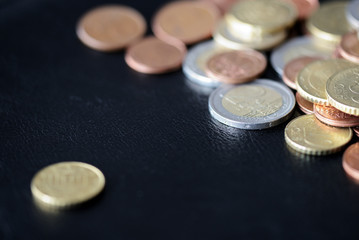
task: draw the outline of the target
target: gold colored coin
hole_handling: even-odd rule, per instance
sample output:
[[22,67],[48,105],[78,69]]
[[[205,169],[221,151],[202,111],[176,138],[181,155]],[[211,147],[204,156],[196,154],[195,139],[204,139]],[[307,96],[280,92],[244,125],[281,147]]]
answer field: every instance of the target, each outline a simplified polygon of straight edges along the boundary
[[329,154],[334,153],[341,150],[351,139],[353,134],[351,128],[340,128],[332,127],[328,125],[322,123],[312,114],[308,115],[301,116],[289,122],[285,129],[285,140],[288,145],[295,150],[302,153],[312,155],[325,155]]
[[31,191],[36,202],[43,206],[51,208],[57,208],[57,209],[70,207],[92,199],[102,191],[105,185],[105,180],[104,176],[100,170],[93,166],[82,162],[62,162],[60,163],[53,164],[44,168],[37,173],[32,180],[31,185]]
[[325,90],[327,81],[332,75],[340,71],[357,66],[356,64],[343,59],[332,59],[330,60],[326,60],[316,61],[307,65],[297,76],[297,90],[302,97],[310,102],[322,105],[329,105]]
[[241,36],[247,34],[256,37],[260,36],[264,34],[279,32],[294,24],[297,16],[297,12],[294,6],[286,2],[274,0],[254,0],[250,1],[241,1],[234,5],[225,17],[227,22],[229,23],[229,28],[234,35]]
[[324,41],[329,42],[335,45],[339,44],[342,35],[352,30],[346,18],[346,8],[349,2],[345,1],[335,1],[331,2],[322,4],[320,8],[311,16],[307,22],[307,30],[315,37]]
[[327,82],[326,87],[326,93],[330,104],[341,111],[352,115],[359,116],[359,66],[354,68],[348,69],[340,72],[331,77]]

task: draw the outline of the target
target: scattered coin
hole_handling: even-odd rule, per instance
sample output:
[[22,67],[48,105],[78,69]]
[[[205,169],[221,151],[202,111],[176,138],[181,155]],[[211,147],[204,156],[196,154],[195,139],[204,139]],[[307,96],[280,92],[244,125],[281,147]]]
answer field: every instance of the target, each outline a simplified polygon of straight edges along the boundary
[[331,126],[340,127],[352,127],[359,126],[359,117],[347,114],[331,106],[326,106],[315,104],[314,105],[314,112],[316,117],[322,122]]
[[352,130],[349,128],[338,128],[326,125],[317,120],[315,116],[311,114],[312,115],[307,115],[301,116],[289,122],[285,129],[285,140],[288,145],[295,150],[302,153],[312,155],[325,155],[337,152],[341,150],[352,138]]
[[234,50],[216,54],[210,58],[207,62],[206,67],[206,72],[208,76],[228,84],[236,84],[248,82],[253,80],[265,70],[267,63],[265,56],[261,53],[254,50]]
[[359,181],[359,143],[355,143],[348,147],[344,153],[342,163],[343,167],[345,171],[349,176],[355,180]]
[[308,18],[319,6],[319,1],[317,0],[284,0],[291,3],[295,5],[298,13],[298,17],[300,20],[304,20]]
[[125,60],[128,65],[135,70],[139,72],[150,74],[157,74],[164,73],[176,70],[181,67],[182,62],[184,57],[186,53],[186,48],[182,43],[178,42],[172,45],[165,42],[155,37],[147,37],[138,42],[130,47],[127,51],[125,56]]
[[100,170],[93,166],[82,162],[63,162],[59,163],[53,164],[42,169],[33,177],[31,184],[31,190],[34,198],[37,203],[52,208],[58,208],[58,209],[71,207],[92,199],[102,191],[105,185],[105,180],[104,176]]
[[213,92],[212,93],[209,98],[209,110],[212,117],[222,123],[232,127],[251,130],[258,129],[263,129],[275,126],[287,120],[291,115],[295,106],[295,99],[293,94],[290,89],[279,83],[272,80],[263,79],[259,79],[253,82],[236,86],[230,85],[222,85]]
[[314,113],[313,104],[313,103],[306,100],[297,92],[296,95],[296,100],[299,107],[301,111],[305,113],[306,114],[312,114]]
[[350,32],[352,33],[348,33],[343,36],[338,48],[339,55],[346,59],[355,63],[359,64],[359,42],[358,37],[356,32]]
[[93,49],[101,51],[112,51],[119,50],[126,47],[133,42],[141,38],[144,34],[146,30],[146,22],[139,12],[132,8],[120,5],[107,5],[93,9],[88,12],[79,20],[76,31],[79,38],[84,44]]

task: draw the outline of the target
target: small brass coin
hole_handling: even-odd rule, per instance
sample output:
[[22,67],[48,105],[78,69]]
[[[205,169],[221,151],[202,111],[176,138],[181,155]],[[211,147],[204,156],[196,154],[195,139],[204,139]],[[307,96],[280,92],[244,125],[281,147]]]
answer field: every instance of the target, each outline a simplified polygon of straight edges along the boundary
[[42,169],[33,177],[31,184],[31,190],[36,203],[46,207],[59,209],[71,207],[92,199],[102,191],[105,185],[105,180],[104,176],[100,170],[93,166],[82,162],[62,162],[53,164]]
[[310,102],[322,105],[329,105],[326,94],[326,84],[328,79],[334,74],[340,71],[357,66],[356,64],[343,59],[333,59],[329,60],[324,60],[316,61],[307,65],[297,76],[297,90],[302,97]]
[[354,68],[349,69],[339,72],[331,77],[327,82],[326,87],[326,93],[330,104],[341,111],[352,115],[359,116],[359,66]]
[[340,43],[341,36],[350,31],[351,29],[346,17],[346,8],[348,4],[348,1],[332,1],[334,2],[323,3],[320,7],[309,19],[306,26],[308,30],[311,34],[317,38],[327,42],[330,42],[335,45]]
[[341,150],[351,139],[353,134],[351,128],[342,128],[332,127],[322,123],[312,114],[308,115],[301,116],[289,122],[285,129],[285,140],[288,145],[295,150],[302,153],[312,155],[327,155]]

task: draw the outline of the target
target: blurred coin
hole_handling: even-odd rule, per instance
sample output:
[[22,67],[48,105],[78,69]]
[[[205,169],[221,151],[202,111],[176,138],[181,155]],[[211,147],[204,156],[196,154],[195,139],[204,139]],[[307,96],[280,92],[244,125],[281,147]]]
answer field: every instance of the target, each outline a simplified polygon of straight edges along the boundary
[[219,10],[213,5],[207,2],[201,1],[175,1],[167,4],[157,12],[153,20],[152,29],[155,35],[159,38],[170,43],[174,41],[179,40],[185,44],[192,44],[211,37],[211,35],[214,29],[220,14]]
[[359,137],[359,127],[354,127],[356,128],[353,128],[355,134]]
[[359,116],[359,67],[354,67],[356,68],[352,68],[345,70],[341,71],[334,75],[329,78],[326,84],[326,95],[330,104],[341,111],[352,115]]
[[314,112],[316,117],[322,122],[331,126],[340,127],[350,127],[359,126],[359,117],[347,114],[331,106],[326,106],[315,104],[314,105]]
[[220,45],[216,44],[213,40],[198,44],[194,46],[189,50],[187,55],[183,63],[182,69],[187,78],[193,82],[200,85],[212,87],[217,87],[222,83],[212,77],[208,77],[205,72],[205,67],[207,62],[210,57],[217,53],[222,52],[228,50]]
[[315,57],[309,57],[305,56],[303,57],[295,58],[286,64],[284,70],[282,78],[285,84],[291,88],[296,90],[296,79],[298,74],[305,66],[314,61],[321,60],[321,58]]
[[358,37],[356,32],[350,32],[352,33],[348,33],[343,36],[338,48],[339,55],[343,57],[343,58],[353,62],[359,64],[359,42]]
[[332,58],[337,59],[341,59],[344,57],[341,56],[339,48],[340,48],[339,45],[338,45],[335,49],[333,53],[332,54]]
[[298,17],[300,20],[304,20],[308,18],[319,6],[319,1],[317,0],[284,0],[291,3],[295,5],[298,13]]
[[313,114],[314,112],[313,107],[313,103],[310,102],[306,100],[297,92],[296,95],[296,100],[299,107],[302,112],[306,114]]
[[293,94],[290,89],[279,83],[272,80],[260,79],[253,82],[236,86],[232,85],[222,85],[213,92],[212,93],[209,98],[209,111],[213,118],[226,125],[238,128],[251,130],[258,129],[263,129],[273,127],[289,119],[293,111],[295,104],[295,99]]
[[342,59],[331,59],[329,60],[321,60],[313,62],[307,65],[298,75],[296,83],[297,85],[297,90],[302,97],[311,102],[316,103],[322,105],[329,105],[325,90],[327,81],[332,75],[340,71],[357,66],[357,65],[346,60]]
[[261,53],[254,50],[234,50],[215,54],[207,61],[206,68],[206,72],[208,76],[219,81],[229,84],[235,84],[244,83],[253,80],[265,70],[267,63],[265,56]]
[[346,173],[355,180],[359,180],[359,143],[355,143],[348,147],[344,153],[342,163],[342,165]]
[[346,16],[349,23],[353,29],[358,30],[359,30],[359,10],[358,12],[359,6],[359,0],[351,0],[347,6],[346,11]]
[[326,125],[322,123],[313,115],[305,115],[297,118],[289,122],[285,129],[285,140],[288,145],[292,148],[297,151],[305,154],[316,155],[325,155],[333,153],[339,151],[351,140],[352,136],[352,130],[349,128],[338,128]]
[[120,5],[107,5],[92,9],[83,16],[82,16],[77,25],[77,30],[76,28],[77,35],[82,42],[89,47],[101,51],[112,51],[121,49],[126,47],[143,36],[146,30],[146,22],[139,12],[132,8]]
[[167,43],[155,37],[147,37],[133,45],[126,51],[125,60],[128,65],[133,69],[139,72],[150,74],[157,74],[164,73],[176,70],[181,67],[182,62],[184,57],[186,53],[186,48],[182,43],[178,42],[173,45]]
[[206,1],[210,2],[215,5],[219,8],[222,14],[224,14],[231,8],[233,4],[241,0],[204,0],[202,1]]
[[334,48],[329,48],[323,47],[316,45],[315,41],[310,37],[297,37],[299,38],[294,38],[285,43],[273,51],[270,58],[271,63],[276,72],[281,76],[283,75],[283,70],[286,64],[287,63],[292,60],[299,57],[306,56],[326,58],[330,58]]
[[53,208],[67,208],[82,203],[91,199],[98,195],[103,189],[105,185],[105,180],[104,176],[100,170],[93,166],[82,162],[62,162],[60,163],[53,164],[42,169],[33,177],[31,184],[31,191],[37,203]]

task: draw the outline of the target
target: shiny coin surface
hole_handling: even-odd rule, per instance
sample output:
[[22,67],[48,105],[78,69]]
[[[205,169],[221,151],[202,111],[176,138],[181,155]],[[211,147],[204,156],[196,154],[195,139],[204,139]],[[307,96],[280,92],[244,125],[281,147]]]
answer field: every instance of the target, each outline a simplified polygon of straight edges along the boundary
[[350,127],[359,126],[359,117],[347,114],[331,106],[326,106],[315,104],[314,105],[314,112],[316,117],[322,122],[331,126],[340,127]]
[[209,111],[213,118],[226,125],[238,128],[252,130],[270,128],[286,121],[291,115],[295,106],[295,99],[293,94],[290,89],[279,83],[272,80],[260,79],[253,82],[237,86],[229,85],[222,85],[211,94],[209,100]]
[[334,107],[341,111],[352,115],[359,116],[359,67],[355,67],[339,72],[331,77],[329,79],[326,84],[326,94],[328,98],[329,103]]
[[319,60],[321,60],[321,58],[315,57],[311,57],[303,56],[305,57],[300,57],[292,60],[286,64],[284,70],[282,78],[285,84],[291,88],[296,90],[296,80],[297,76],[302,69],[307,65],[312,62]]
[[294,59],[299,57],[306,56],[326,58],[330,58],[333,51],[334,51],[334,47],[332,48],[322,47],[316,44],[312,37],[297,37],[299,38],[294,38],[274,50],[271,55],[270,60],[271,63],[276,72],[281,76],[283,75],[283,71],[286,64],[290,61]]
[[297,90],[303,98],[311,102],[316,103],[322,105],[329,105],[328,100],[326,94],[326,84],[328,79],[334,74],[340,71],[357,66],[357,65],[346,60],[342,59],[333,59],[329,60],[321,60],[313,62],[309,64],[298,74],[297,81]]
[[236,84],[248,82],[253,80],[265,70],[267,63],[265,56],[261,53],[254,50],[233,50],[213,55],[207,62],[206,67],[206,72],[208,76],[228,84]]
[[126,52],[125,59],[126,63],[133,69],[139,72],[150,74],[157,74],[164,73],[176,70],[180,68],[184,57],[186,53],[186,49],[184,45],[178,41],[176,45],[169,44],[155,37],[147,37],[138,42],[130,47]]
[[105,180],[104,176],[100,170],[93,166],[82,162],[63,162],[59,163],[53,164],[42,169],[33,177],[31,184],[31,190],[36,202],[42,205],[55,208],[67,208],[82,203],[91,199],[98,195],[103,189],[105,185]]
[[285,140],[288,145],[295,150],[302,153],[312,155],[325,155],[333,153],[339,151],[351,140],[352,136],[352,130],[349,128],[340,128],[332,127],[322,123],[313,115],[305,115],[297,118],[288,123],[285,129]]
[[347,174],[351,177],[356,180],[359,180],[359,143],[355,143],[348,147],[344,153],[342,163],[344,169]]
[[284,1],[289,2],[295,5],[296,8],[298,13],[298,18],[302,20],[304,20],[308,18],[319,6],[319,1],[317,0],[286,0]]
[[155,15],[152,26],[152,30],[157,37],[163,40],[171,43],[174,41],[178,40],[186,44],[192,44],[211,37],[214,28],[220,15],[219,10],[213,5],[207,2],[201,1],[176,1],[169,3],[160,9]]
[[355,63],[359,64],[359,42],[358,37],[356,32],[350,32],[352,33],[348,33],[343,36],[338,48],[339,55],[346,59]]
[[306,100],[297,92],[295,96],[296,96],[296,100],[299,107],[302,112],[306,114],[312,114],[314,113],[313,104],[313,103]]
[[126,47],[143,36],[146,30],[146,22],[140,13],[129,7],[118,5],[108,5],[104,6],[98,7],[86,13],[78,22],[76,31],[79,38],[84,44],[93,49],[101,51],[110,51],[119,50]]
[[348,5],[346,11],[346,13],[347,19],[349,23],[353,29],[359,30],[359,0],[352,0]]
[[229,30],[226,24],[226,21],[222,20],[218,25],[213,35],[214,40],[225,47],[237,50],[244,49],[250,49],[248,48],[259,50],[269,50],[275,47],[285,40],[287,36],[286,31],[282,31],[275,34],[268,34],[261,37],[254,38],[250,40],[244,40],[233,35]]
[[317,11],[308,19],[306,27],[311,34],[317,38],[325,42],[329,42],[335,45],[339,43],[342,35],[352,30],[346,18],[346,9],[349,1],[333,1],[331,2],[323,3]]
[[198,44],[193,47],[189,50],[182,67],[184,73],[188,79],[197,84],[210,87],[215,87],[220,86],[221,82],[215,79],[208,76],[205,72],[206,64],[209,58],[217,53],[223,52],[229,49],[225,48],[211,40],[203,43]]

